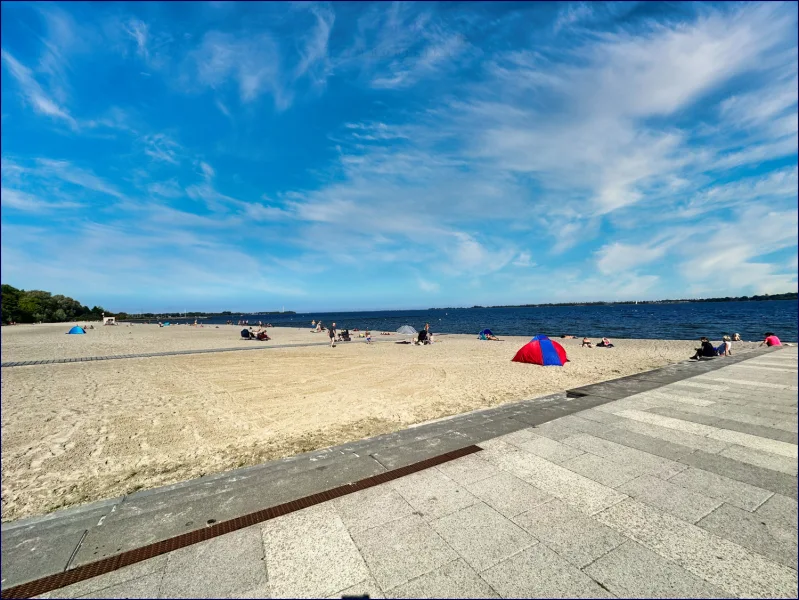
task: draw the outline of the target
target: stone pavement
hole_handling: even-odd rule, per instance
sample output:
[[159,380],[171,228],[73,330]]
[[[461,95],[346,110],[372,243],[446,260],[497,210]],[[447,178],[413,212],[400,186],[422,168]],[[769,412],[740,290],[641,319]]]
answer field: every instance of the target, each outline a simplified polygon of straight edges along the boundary
[[[336,597],[365,594],[386,597],[797,597],[797,348],[702,364],[676,365],[634,378],[574,390],[571,411],[563,398],[551,400],[543,417],[514,405],[505,406],[502,420],[476,414],[457,417],[478,429],[513,431],[480,443],[483,451],[362,491],[226,534],[48,593],[40,597]],[[7,570],[7,549],[18,538],[17,549],[33,538],[40,553],[55,542],[44,534],[27,540],[14,536],[26,528],[14,527],[3,531],[3,578]],[[159,514],[160,523],[188,518],[176,505],[176,494],[186,495],[189,484],[180,484],[158,501],[173,508]],[[401,432],[383,438],[385,468],[410,460],[407,453],[394,453],[385,441],[406,435]],[[97,528],[85,530],[67,565],[79,564],[81,549],[97,552],[103,544],[85,544]],[[464,438],[422,437],[416,444],[429,454],[432,438],[448,452],[448,444],[469,444]],[[130,503],[128,520],[140,527],[141,501]],[[343,465],[331,459],[326,482],[330,488]],[[118,551],[136,531],[116,528]],[[248,489],[264,495],[262,504],[273,502],[268,484]],[[215,501],[223,506],[242,494],[239,487],[233,496],[217,495]],[[341,478],[356,480],[368,472],[359,467]],[[96,505],[83,516],[96,521],[103,507]],[[366,452],[365,446],[352,445],[354,457]],[[99,522],[116,518],[106,511]],[[127,501],[114,505],[124,512]]]

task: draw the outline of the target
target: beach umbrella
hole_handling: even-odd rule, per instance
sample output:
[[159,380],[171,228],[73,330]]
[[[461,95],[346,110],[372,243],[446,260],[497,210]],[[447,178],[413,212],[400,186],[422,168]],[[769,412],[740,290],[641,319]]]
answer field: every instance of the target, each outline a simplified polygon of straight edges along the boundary
[[404,325],[397,329],[396,332],[400,334],[407,335],[416,335],[417,331],[412,327],[408,325]]

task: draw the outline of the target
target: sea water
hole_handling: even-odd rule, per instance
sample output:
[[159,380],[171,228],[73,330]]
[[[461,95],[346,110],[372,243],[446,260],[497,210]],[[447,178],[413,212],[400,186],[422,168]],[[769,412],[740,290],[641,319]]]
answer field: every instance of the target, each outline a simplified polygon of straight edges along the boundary
[[[530,336],[544,334],[554,337],[565,335],[594,338],[680,339],[695,340],[704,335],[716,341],[724,335],[739,333],[744,341],[761,340],[764,332],[773,332],[785,342],[797,342],[797,300],[780,301],[718,302],[584,306],[558,306],[523,308],[476,308],[354,312],[322,312],[295,314],[238,314],[205,318],[200,321],[205,324],[222,324],[228,321],[248,320],[250,325],[260,321],[278,326],[311,327],[311,320],[321,320],[327,326],[336,321],[338,329],[362,329],[393,331],[403,325],[410,325],[418,330],[428,323],[434,333],[476,334],[482,329],[489,328],[498,336]],[[193,319],[172,319],[172,322],[193,322]]]

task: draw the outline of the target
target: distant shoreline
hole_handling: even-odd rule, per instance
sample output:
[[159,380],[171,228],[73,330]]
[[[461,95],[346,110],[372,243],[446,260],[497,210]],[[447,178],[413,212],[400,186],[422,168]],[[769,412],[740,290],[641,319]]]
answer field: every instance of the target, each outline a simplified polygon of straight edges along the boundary
[[476,305],[468,307],[433,307],[426,310],[491,309],[500,308],[525,308],[569,306],[602,306],[625,305],[681,304],[696,303],[743,302],[799,300],[799,293],[788,293],[774,295],[752,296],[699,299],[677,299],[630,301],[617,301],[613,302],[607,301],[528,304],[516,305],[498,305],[486,306]]

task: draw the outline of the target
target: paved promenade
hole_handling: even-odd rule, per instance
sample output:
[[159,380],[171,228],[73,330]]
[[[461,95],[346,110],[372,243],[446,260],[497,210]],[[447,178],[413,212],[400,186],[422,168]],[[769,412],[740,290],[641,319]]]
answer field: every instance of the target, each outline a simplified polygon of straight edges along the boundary
[[256,467],[197,483],[190,482],[3,528],[3,589],[68,567],[72,568],[179,533],[192,524],[210,522],[353,481],[474,443],[482,431],[481,451],[381,484],[210,539],[47,593],[41,598],[270,597],[336,597],[367,594],[372,597],[797,597],[797,349],[793,347],[701,363],[683,364],[550,397],[467,415],[337,449],[284,461],[268,469]]

